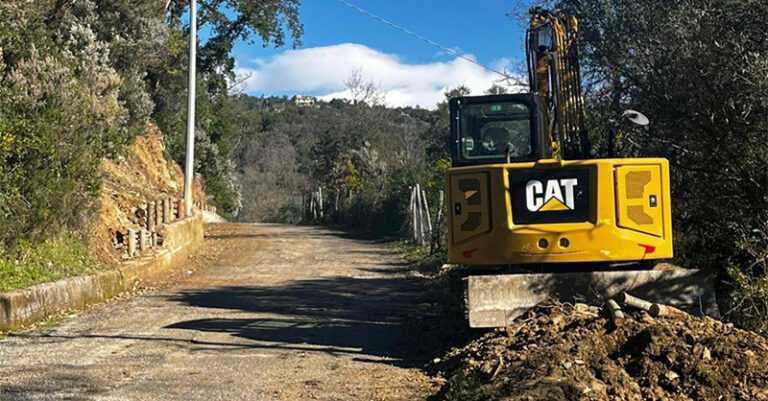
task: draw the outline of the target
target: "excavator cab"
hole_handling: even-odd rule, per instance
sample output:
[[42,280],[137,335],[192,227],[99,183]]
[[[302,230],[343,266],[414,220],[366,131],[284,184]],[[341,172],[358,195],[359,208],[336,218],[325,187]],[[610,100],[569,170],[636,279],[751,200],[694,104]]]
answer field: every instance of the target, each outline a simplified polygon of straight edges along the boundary
[[546,121],[541,112],[544,104],[536,94],[509,94],[487,96],[455,98],[450,100],[452,154],[453,166],[463,166],[511,162],[532,161],[549,158],[547,138],[545,136]]

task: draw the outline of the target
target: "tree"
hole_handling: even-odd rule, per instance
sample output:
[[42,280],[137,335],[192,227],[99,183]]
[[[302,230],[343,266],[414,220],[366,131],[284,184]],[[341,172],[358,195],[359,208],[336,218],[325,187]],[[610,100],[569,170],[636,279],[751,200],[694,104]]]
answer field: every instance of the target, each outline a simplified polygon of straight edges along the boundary
[[489,89],[485,91],[486,96],[487,95],[497,95],[504,94],[508,93],[508,89],[505,87],[498,84],[493,84]]
[[435,118],[430,122],[431,124],[427,137],[427,153],[430,159],[436,160],[442,158],[449,157],[450,154],[449,149],[450,127],[449,116],[449,99],[456,97],[468,96],[471,92],[469,88],[464,85],[461,85],[455,88],[449,89],[444,92],[444,100],[437,105],[437,109],[434,114]]
[[[721,0],[700,0],[695,2],[611,0],[563,0],[559,6],[579,18],[582,62],[593,135],[598,134],[626,108],[638,109],[651,119],[648,129],[624,134],[622,156],[661,156],[669,159],[672,167],[672,187],[676,253],[680,262],[691,267],[716,269],[724,274],[727,266],[752,278],[765,277],[755,256],[768,248],[768,239],[756,233],[765,232],[768,219],[768,146],[765,135],[768,130],[768,44],[763,23],[768,17],[768,3],[760,0],[733,1]],[[753,315],[764,321],[767,312],[763,302],[762,311]],[[768,293],[764,285],[754,296],[765,297]]]
[[[264,47],[270,46],[281,47],[286,43],[286,35],[290,36],[293,47],[301,45],[300,39],[303,34],[303,26],[299,20],[299,0],[198,0],[199,24],[200,29],[210,29],[211,35],[202,45],[198,53],[199,61],[198,67],[201,74],[214,74],[221,71],[231,74],[234,69],[234,61],[230,52],[237,41],[245,41],[253,44],[257,38],[261,40]],[[168,19],[172,26],[180,26],[182,17],[188,10],[188,0],[167,0],[169,5]],[[226,82],[222,81],[222,85],[226,86]]]
[[354,69],[349,78],[344,81],[344,85],[350,93],[352,102],[354,105],[363,104],[371,106],[378,106],[383,104],[386,97],[386,94],[380,85],[371,80],[366,79],[363,74],[361,69]]

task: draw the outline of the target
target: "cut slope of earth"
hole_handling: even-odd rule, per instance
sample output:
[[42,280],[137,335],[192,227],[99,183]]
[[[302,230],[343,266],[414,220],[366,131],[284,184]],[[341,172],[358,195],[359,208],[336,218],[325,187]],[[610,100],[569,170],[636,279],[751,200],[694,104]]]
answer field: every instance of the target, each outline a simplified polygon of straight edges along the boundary
[[442,360],[437,360],[432,368],[448,379],[434,400],[748,400],[768,400],[768,344],[765,338],[710,318],[654,318],[644,312],[633,312],[617,327],[596,308],[578,305],[549,305],[530,312],[509,327],[495,330],[459,349],[453,350]]
[[[139,230],[141,218],[136,213],[139,208],[145,208],[148,201],[171,197],[176,198],[183,198],[183,185],[184,175],[181,169],[175,162],[166,160],[164,156],[163,134],[154,125],[149,125],[144,135],[137,137],[124,156],[116,160],[103,160],[100,167],[103,181],[102,192],[99,199],[99,209],[90,226],[91,254],[103,265],[112,265],[121,261],[121,253],[115,250],[116,232],[123,232],[129,228]],[[193,187],[193,196],[195,200],[205,200],[205,195],[197,181]]]

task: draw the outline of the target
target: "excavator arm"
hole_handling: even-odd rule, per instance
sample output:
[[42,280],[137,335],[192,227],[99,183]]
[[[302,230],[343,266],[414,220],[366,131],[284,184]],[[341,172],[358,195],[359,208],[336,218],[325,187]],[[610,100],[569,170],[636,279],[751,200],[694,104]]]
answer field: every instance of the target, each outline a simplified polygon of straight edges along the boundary
[[556,11],[549,11],[537,7],[530,10],[531,19],[526,34],[526,51],[530,90],[539,95],[546,105],[545,113],[549,122],[546,133],[553,157],[559,159],[584,159],[589,157],[590,145],[586,129],[584,103],[582,92],[578,48],[578,24],[576,19]]

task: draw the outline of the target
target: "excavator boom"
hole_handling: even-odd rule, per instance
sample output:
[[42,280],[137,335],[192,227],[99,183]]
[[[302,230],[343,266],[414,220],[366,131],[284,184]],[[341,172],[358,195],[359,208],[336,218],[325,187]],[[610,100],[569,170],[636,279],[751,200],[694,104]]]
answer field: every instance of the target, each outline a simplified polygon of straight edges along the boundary
[[555,158],[587,158],[590,148],[589,139],[587,134],[585,113],[581,82],[578,47],[578,24],[576,18],[557,12],[548,11],[537,7],[530,10],[531,19],[526,34],[526,51],[530,90],[540,96],[547,106],[546,112],[550,123],[547,130],[547,135]]

